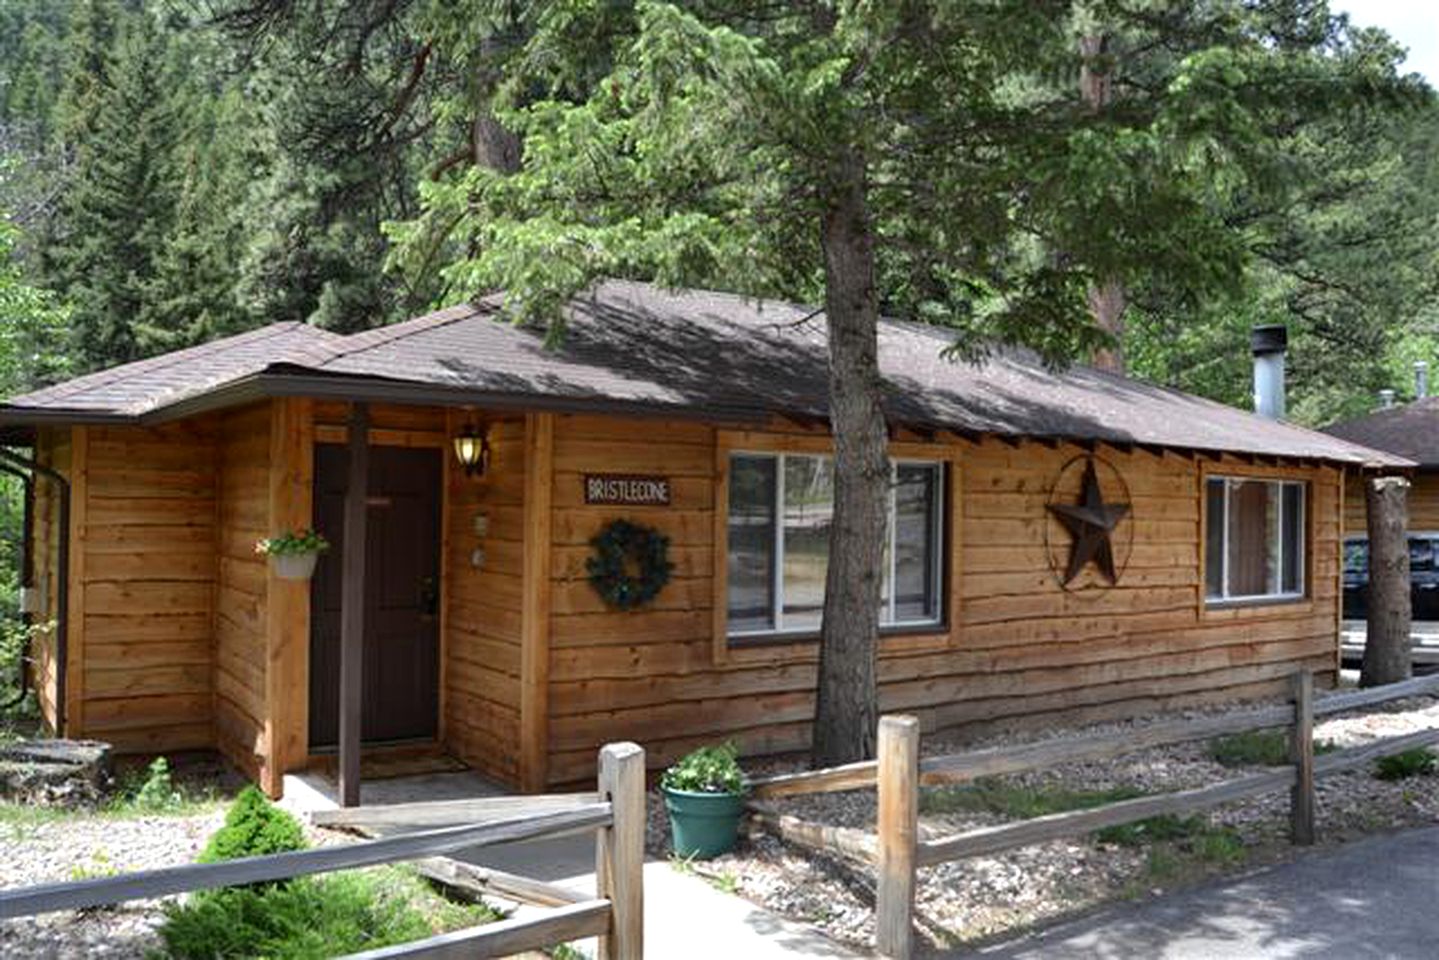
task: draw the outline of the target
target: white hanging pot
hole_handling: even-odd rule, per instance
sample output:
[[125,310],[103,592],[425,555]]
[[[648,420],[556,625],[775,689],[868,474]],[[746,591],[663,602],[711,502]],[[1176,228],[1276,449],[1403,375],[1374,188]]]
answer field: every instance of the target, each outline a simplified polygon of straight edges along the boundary
[[311,579],[315,570],[319,556],[318,552],[311,551],[303,553],[294,553],[272,554],[270,558],[277,578],[287,580],[302,581]]

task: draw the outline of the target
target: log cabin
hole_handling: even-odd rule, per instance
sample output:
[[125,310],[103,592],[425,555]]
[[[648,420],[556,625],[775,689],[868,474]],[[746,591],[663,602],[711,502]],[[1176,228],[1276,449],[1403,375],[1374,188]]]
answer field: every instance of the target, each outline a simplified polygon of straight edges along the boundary
[[[1338,422],[1324,428],[1325,433],[1409,460],[1416,465],[1410,476],[1411,485],[1408,494],[1409,530],[1417,536],[1439,537],[1439,397],[1421,397],[1414,402],[1382,408],[1365,415]],[[1367,524],[1363,491],[1351,476],[1346,498],[1345,537],[1362,541],[1366,536]]]
[[[813,713],[832,491],[824,321],[804,306],[607,280],[567,305],[563,341],[547,346],[543,330],[502,322],[499,296],[349,337],[290,322],[80,377],[0,406],[9,467],[33,478],[27,606],[45,628],[33,643],[33,678],[47,723],[64,736],[100,738],[127,752],[216,748],[275,795],[285,775],[339,752],[342,787],[365,752],[405,743],[437,747],[493,780],[531,792],[588,778],[600,743],[633,738],[657,766],[700,744],[733,739],[751,757],[805,749]],[[939,328],[885,321],[878,335],[893,463],[878,662],[881,708],[918,714],[926,729],[1104,719],[1278,692],[1296,667],[1336,676],[1344,471],[1407,468],[1405,459],[1159,386],[1080,366],[1055,372],[1021,351],[996,352],[977,364],[948,357],[951,337]],[[313,526],[333,543],[308,582],[284,579],[254,547],[264,537]]]

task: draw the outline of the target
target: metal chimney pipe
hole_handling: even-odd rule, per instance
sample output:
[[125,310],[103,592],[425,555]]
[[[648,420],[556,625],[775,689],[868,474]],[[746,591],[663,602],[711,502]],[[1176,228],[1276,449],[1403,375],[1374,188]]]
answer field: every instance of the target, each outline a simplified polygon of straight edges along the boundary
[[1380,408],[1385,410],[1394,408],[1395,392],[1393,389],[1386,388],[1379,391]]
[[1286,411],[1285,358],[1287,347],[1287,327],[1280,325],[1256,325],[1251,332],[1251,349],[1253,360],[1254,404],[1257,415],[1276,420],[1283,419]]
[[1415,383],[1415,400],[1427,399],[1429,382],[1429,364],[1425,361],[1417,361],[1413,364]]

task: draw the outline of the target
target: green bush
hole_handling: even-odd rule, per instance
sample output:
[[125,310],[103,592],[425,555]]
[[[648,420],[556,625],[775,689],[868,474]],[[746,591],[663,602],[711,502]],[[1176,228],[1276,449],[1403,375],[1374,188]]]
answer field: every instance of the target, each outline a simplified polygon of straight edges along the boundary
[[[412,871],[387,867],[194,893],[184,903],[169,905],[160,933],[168,956],[190,960],[261,957],[288,960],[331,957],[427,937],[436,932],[481,924],[499,916],[486,905],[462,906],[438,898]],[[306,845],[300,824],[289,814],[272,805],[253,785],[241,792],[199,858],[202,863],[302,850]]]
[[1182,817],[1171,814],[1164,814],[1139,821],[1103,828],[1094,833],[1094,838],[1099,842],[1132,847],[1151,843],[1187,839],[1209,828],[1205,819],[1196,816]]
[[199,858],[199,862],[208,863],[305,849],[306,843],[301,825],[293,816],[273,805],[258,788],[252,785],[242,790],[227,813],[224,824],[211,838]]
[[1061,787],[1016,785],[993,778],[982,778],[969,785],[922,790],[919,802],[921,811],[930,814],[965,812],[989,812],[1013,819],[1024,819],[1081,809],[1088,809],[1142,796],[1143,791],[1125,785],[1101,790],[1075,790]]
[[[1290,763],[1288,751],[1288,733],[1281,730],[1248,732],[1220,737],[1210,742],[1209,751],[1211,758],[1225,767],[1257,766],[1282,767]],[[1315,741],[1314,754],[1320,755],[1332,752],[1338,747],[1328,741]]]
[[717,746],[705,747],[695,750],[667,769],[662,777],[661,785],[668,789],[693,792],[737,794],[743,791],[743,774],[737,762],[737,748],[732,742]]
[[155,813],[171,811],[180,807],[183,801],[172,780],[168,761],[163,757],[158,757],[151,763],[143,780],[128,798],[128,807],[140,812]]
[[401,897],[387,894],[382,873],[341,873],[319,878],[303,878],[266,889],[236,888],[196,894],[186,904],[169,908],[160,934],[169,955],[184,960],[215,960],[219,958],[263,957],[281,959],[330,957],[431,936],[432,929],[422,914]]
[[1434,773],[1436,765],[1436,756],[1427,748],[1416,748],[1397,754],[1379,758],[1376,762],[1375,777],[1388,782]]

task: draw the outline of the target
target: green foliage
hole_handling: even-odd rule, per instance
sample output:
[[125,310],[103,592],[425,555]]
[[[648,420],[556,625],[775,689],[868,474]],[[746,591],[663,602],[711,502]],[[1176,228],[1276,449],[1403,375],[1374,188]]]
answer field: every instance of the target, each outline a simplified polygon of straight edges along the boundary
[[1144,795],[1142,790],[1125,786],[1090,791],[1048,786],[1032,786],[1013,784],[996,778],[982,778],[971,784],[922,790],[919,801],[921,812],[931,814],[962,812],[985,812],[997,814],[1010,819],[1023,819],[1080,809],[1088,809]]
[[[1252,731],[1219,737],[1210,742],[1208,750],[1212,759],[1225,767],[1256,766],[1284,766],[1290,763],[1288,751],[1288,735],[1285,731],[1270,730],[1266,731]],[[1315,740],[1314,751],[1317,756],[1332,752],[1338,748],[1331,741]]]
[[163,757],[157,757],[149,766],[137,786],[121,788],[119,804],[128,810],[140,813],[168,813],[183,809],[186,801],[173,782],[168,761]]
[[744,790],[744,775],[737,762],[738,750],[733,743],[699,748],[684,757],[665,771],[660,784],[668,789],[692,792],[739,794]]
[[306,528],[294,531],[288,531],[279,535],[258,541],[255,548],[257,553],[264,555],[284,555],[322,553],[330,549],[330,543],[315,530]]
[[303,849],[307,846],[301,825],[292,815],[272,804],[257,787],[251,785],[242,790],[227,813],[224,824],[210,839],[199,858],[200,863],[211,863],[247,857],[262,856]]
[[1429,748],[1415,748],[1401,753],[1379,758],[1376,762],[1374,776],[1378,779],[1388,781],[1401,780],[1434,773],[1439,760]]
[[1179,817],[1170,813],[1130,823],[1104,828],[1095,832],[1094,837],[1098,842],[1126,846],[1140,846],[1151,843],[1172,841],[1189,838],[1204,832],[1208,827],[1208,821],[1200,816]]
[[396,868],[380,868],[297,880],[261,889],[237,888],[197,893],[182,905],[169,906],[160,933],[168,955],[183,960],[254,957],[316,960],[428,937],[437,932],[477,925],[497,919],[497,913],[482,905],[465,907],[445,902],[429,892],[413,873]]
[[609,606],[626,610],[641,607],[653,600],[669,581],[674,564],[668,560],[669,538],[654,528],[623,519],[617,519],[606,525],[591,541],[594,554],[586,560],[586,570],[591,584]]

